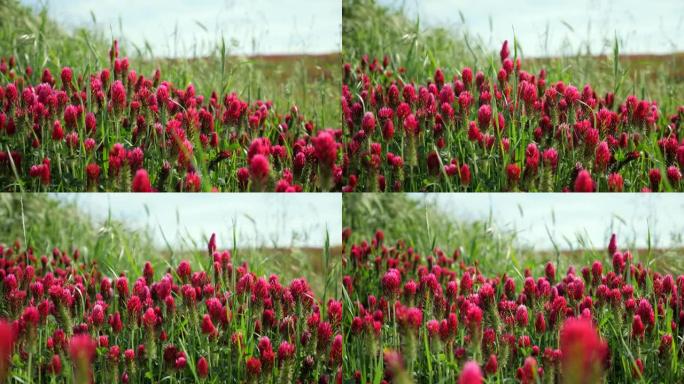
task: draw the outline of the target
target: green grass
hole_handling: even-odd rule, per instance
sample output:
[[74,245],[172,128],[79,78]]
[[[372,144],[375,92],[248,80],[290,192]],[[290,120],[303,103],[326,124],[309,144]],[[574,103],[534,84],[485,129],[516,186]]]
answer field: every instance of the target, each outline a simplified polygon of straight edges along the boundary
[[[249,102],[261,98],[272,100],[280,113],[285,114],[292,105],[297,105],[301,111],[310,111],[306,115],[320,126],[338,126],[339,107],[340,57],[336,54],[314,56],[300,55],[270,58],[258,57],[250,58],[233,56],[231,42],[222,37],[216,41],[194,41],[195,47],[206,47],[208,52],[205,56],[195,53],[187,58],[172,59],[161,57],[147,43],[140,47],[121,41],[121,56],[129,56],[132,68],[142,75],[150,78],[156,69],[161,69],[163,77],[182,89],[190,83],[194,84],[198,93],[209,96],[213,90],[221,94],[234,91]],[[1,0],[0,8],[0,51],[3,57],[14,55],[21,70],[28,66],[34,69],[34,79],[38,79],[44,67],[49,68],[55,77],[59,77],[59,72],[64,65],[72,67],[75,73],[92,73],[110,65],[108,54],[112,40],[120,39],[121,33],[117,28],[107,31],[97,28],[94,14],[92,26],[83,26],[67,31],[49,17],[46,7],[37,13],[17,0]],[[172,51],[178,50],[177,43],[171,42]],[[182,33],[182,26],[178,26],[175,33]]]
[[[492,52],[479,37],[468,33],[468,20],[461,14],[459,28],[425,27],[421,20],[406,15],[402,9],[390,9],[379,5],[373,0],[344,0],[343,5],[343,58],[352,71],[345,83],[345,118],[353,124],[346,139],[358,141],[356,148],[362,148],[361,140],[380,144],[379,159],[372,167],[364,166],[363,161],[351,161],[346,173],[357,177],[356,191],[374,191],[382,188],[377,176],[384,176],[385,190],[438,192],[545,191],[573,190],[579,165],[592,174],[596,192],[609,191],[608,173],[620,173],[625,185],[612,189],[633,191],[649,188],[660,191],[679,191],[681,186],[675,174],[671,183],[666,176],[667,168],[679,165],[672,154],[659,149],[658,140],[671,137],[680,139],[678,130],[672,130],[670,120],[684,103],[684,57],[681,53],[663,56],[622,55],[620,36],[612,36],[612,53],[609,57],[591,55],[586,48],[580,48],[575,54],[549,58],[530,58],[525,56],[525,46],[537,43],[533,41],[519,41],[513,33],[508,40],[512,62],[521,61],[520,75],[512,75],[503,83],[496,78],[502,66],[498,52]],[[387,138],[376,129],[357,137],[364,113],[371,112],[380,124],[386,123],[380,117],[380,109],[389,105],[388,100],[372,102],[371,97],[384,97],[392,83],[401,88],[408,84],[417,90],[433,84],[436,70],[441,69],[446,83],[459,78],[464,67],[484,75],[486,87],[506,88],[502,93],[492,92],[493,117],[500,112],[506,124],[500,133],[487,130],[489,147],[467,135],[469,121],[476,121],[473,108],[462,108],[454,102],[450,104],[457,117],[441,123],[442,131],[436,130],[439,107],[425,114],[414,104],[411,111],[418,119],[417,139],[406,137],[399,118],[392,120],[395,133]],[[659,112],[654,126],[633,126],[628,122],[620,124],[615,132],[599,132],[599,140],[610,140],[627,133],[628,150],[611,144],[611,169],[603,169],[595,164],[595,146],[575,130],[572,145],[565,145],[564,123],[573,128],[577,118],[591,123],[603,105],[617,113],[629,95],[657,105]],[[554,108],[548,108],[553,129],[534,131],[542,125],[543,110],[524,111],[520,90],[522,70],[534,76],[539,94],[534,101],[549,100],[541,89],[548,89],[559,82],[574,86],[582,93],[586,86],[597,97],[585,98],[601,101],[609,94],[613,94],[615,102],[575,110],[569,120],[554,121]],[[526,148],[531,142],[541,151],[551,148],[558,151],[559,164],[537,173],[537,166],[525,166]],[[468,165],[471,177],[462,178],[456,166],[449,173],[443,166],[451,162]],[[403,158],[403,165],[393,166],[384,157],[390,152]],[[651,182],[650,170],[659,171],[664,182]],[[508,166],[521,171],[521,177],[507,176]],[[431,152],[439,162],[431,167],[428,160]],[[374,59],[382,63],[387,56],[388,66],[373,66]],[[627,160],[628,151],[634,151],[637,161]],[[546,70],[545,85],[540,83],[542,69]],[[352,159],[363,158],[365,152],[360,150]],[[443,11],[457,14],[457,6]],[[586,152],[579,151],[586,140]],[[474,96],[477,103],[480,90]],[[465,118],[458,115],[465,110]]]
[[[549,250],[536,249],[518,238],[517,231],[500,227],[492,211],[487,219],[469,219],[459,218],[459,212],[443,212],[426,194],[419,198],[410,198],[405,194],[343,194],[343,225],[352,229],[351,243],[372,239],[377,229],[384,230],[386,246],[391,246],[401,238],[419,254],[425,256],[433,254],[433,248],[438,247],[449,256],[459,249],[461,258],[467,265],[477,265],[483,273],[499,275],[505,273],[523,273],[525,269],[542,274],[546,263],[550,261],[557,265],[559,271],[565,272],[569,266],[590,265],[595,259],[610,264],[610,260],[606,251],[609,239],[605,239],[605,243],[594,244],[578,230],[576,237],[564,239],[549,237],[555,247]],[[632,243],[619,242],[620,249],[632,251],[634,259],[657,271],[676,274],[684,272],[684,262],[680,256],[684,251],[681,247],[657,248],[650,243],[650,233],[643,233],[641,239],[647,241],[647,247],[638,248]],[[573,245],[572,251],[562,246],[566,243]]]
[[32,247],[36,255],[51,254],[53,249],[57,248],[70,252],[78,249],[83,259],[96,261],[105,269],[132,271],[142,270],[144,257],[154,254],[154,248],[149,234],[144,231],[135,231],[121,222],[108,217],[101,223],[96,223],[94,219],[82,211],[74,204],[60,202],[44,194],[6,194],[0,194],[0,229],[2,233],[0,243],[11,245],[16,241]]
[[[67,202],[46,194],[0,194],[0,245],[12,246],[18,241],[21,246],[29,245],[36,255],[50,255],[55,247],[73,254],[77,248],[84,262],[94,261],[112,278],[123,272],[133,275],[140,275],[145,262],[150,261],[156,271],[164,271],[184,260],[188,260],[195,269],[210,270],[212,259],[207,255],[206,246],[210,233],[205,234],[205,241],[200,243],[182,234],[177,246],[167,243],[161,247],[154,243],[150,228],[136,228],[116,218],[115,212],[110,212],[107,218],[97,218],[79,208],[75,202]],[[266,245],[247,247],[237,247],[237,227],[233,238],[217,238],[218,250],[230,250],[235,266],[247,262],[251,270],[261,276],[276,274],[287,281],[304,276],[310,283],[314,292],[322,298],[338,297],[340,277],[339,264],[339,247],[331,246],[328,241],[321,247],[307,248],[277,248]]]
[[[343,61],[356,65],[364,55],[381,60],[387,54],[391,60],[395,71],[403,66],[404,73],[401,77],[406,81],[425,82],[431,78],[437,68],[441,68],[448,78],[466,66],[489,73],[498,63],[498,55],[486,47],[481,36],[477,36],[468,31],[468,21],[456,6],[443,11],[460,15],[459,29],[451,29],[444,27],[426,27],[420,19],[407,16],[402,8],[392,9],[379,5],[375,0],[343,0]],[[587,44],[579,44],[579,49],[572,55],[555,58],[529,60],[524,54],[526,45],[538,44],[538,41],[518,41],[512,34],[509,39],[512,54],[523,59],[525,70],[535,74],[544,67],[547,71],[549,84],[560,80],[582,86],[588,83],[598,92],[615,91],[616,100],[621,100],[628,95],[633,94],[641,98],[658,100],[662,111],[670,111],[684,102],[684,57],[680,55],[623,57],[620,53],[620,36],[605,37],[614,42],[613,55],[599,60],[582,49]]]

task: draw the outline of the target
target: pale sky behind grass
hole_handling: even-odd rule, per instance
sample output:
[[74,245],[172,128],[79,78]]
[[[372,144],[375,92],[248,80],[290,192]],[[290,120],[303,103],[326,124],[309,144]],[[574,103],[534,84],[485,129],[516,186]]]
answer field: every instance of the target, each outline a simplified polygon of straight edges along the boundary
[[[514,30],[526,56],[544,56],[576,53],[580,47],[589,41],[592,54],[604,53],[611,54],[613,36],[617,34],[622,43],[621,51],[628,53],[665,53],[684,50],[684,0],[575,0],[571,1],[555,0],[518,0],[514,1],[492,0],[377,0],[381,4],[397,8],[403,6],[410,17],[420,16],[421,25],[427,26],[444,26],[457,30],[465,27],[471,35],[479,36],[490,49],[498,50],[505,39],[512,41]],[[465,24],[461,21],[459,11],[463,13]],[[547,24],[548,28],[548,42],[545,46]]]
[[436,203],[440,209],[455,218],[467,220],[487,220],[491,212],[494,224],[491,230],[515,230],[521,242],[538,250],[553,250],[552,238],[562,250],[582,248],[577,236],[582,237],[589,248],[602,248],[606,246],[611,233],[615,232],[621,244],[643,247],[648,246],[648,232],[650,227],[652,247],[667,248],[683,245],[681,237],[684,232],[684,197],[680,194],[634,194],[630,193],[616,194],[523,193],[474,193],[456,194],[411,194],[412,198],[420,200],[427,199]]
[[111,211],[112,216],[132,228],[150,228],[155,245],[165,246],[167,240],[172,247],[191,248],[193,239],[202,249],[206,244],[206,240],[212,233],[216,233],[219,248],[232,248],[233,228],[236,228],[238,246],[252,247],[261,246],[274,246],[281,247],[300,246],[323,247],[327,228],[331,245],[341,245],[341,195],[324,193],[296,194],[230,193],[216,194],[211,193],[189,194],[171,193],[149,194],[107,193],[62,193],[51,195],[61,200],[76,202],[79,208],[93,217],[99,225]]
[[[162,232],[172,246],[189,246],[188,242],[193,240],[203,247],[206,239],[212,232],[216,232],[221,246],[230,247],[232,240],[233,223],[236,219],[238,244],[242,246],[323,246],[327,227],[331,245],[341,244],[342,199],[339,193],[283,194],[81,194],[52,194],[59,199],[76,202],[84,212],[88,212],[97,220],[104,220],[110,211],[114,217],[135,228],[151,227],[155,243],[161,246],[166,245]],[[532,246],[537,250],[549,250],[553,248],[552,238],[561,249],[574,249],[583,247],[604,248],[611,233],[617,233],[621,244],[637,247],[647,247],[649,228],[652,247],[667,248],[683,245],[681,237],[684,232],[684,198],[679,194],[594,194],[474,193],[456,194],[410,194],[411,198],[434,201],[439,208],[457,220],[487,220],[491,213],[493,220],[492,231],[515,231],[521,244]]]
[[[69,28],[93,25],[91,11],[95,16],[98,28],[107,33],[107,37],[120,37],[121,31],[129,42],[143,48],[147,40],[157,56],[193,56],[195,43],[203,43],[197,47],[197,55],[205,53],[208,46],[213,46],[224,36],[227,44],[232,41],[239,44],[231,49],[232,54],[289,54],[338,52],[341,48],[341,0],[321,0],[311,1],[289,0],[64,0],[20,0],[38,10],[47,4],[50,16],[62,26]],[[174,42],[174,31],[178,27],[177,45]]]

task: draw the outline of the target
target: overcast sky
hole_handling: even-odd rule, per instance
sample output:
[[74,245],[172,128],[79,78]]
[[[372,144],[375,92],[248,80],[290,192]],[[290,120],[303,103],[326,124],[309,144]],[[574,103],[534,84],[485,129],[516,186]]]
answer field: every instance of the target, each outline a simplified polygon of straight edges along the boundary
[[412,198],[434,200],[441,209],[457,219],[486,220],[492,212],[496,228],[518,231],[519,240],[539,250],[552,249],[553,244],[547,232],[547,227],[551,236],[562,249],[578,248],[577,234],[588,240],[590,245],[599,248],[605,247],[612,232],[616,232],[622,244],[633,244],[639,247],[647,247],[649,227],[653,246],[666,247],[681,245],[681,241],[672,237],[684,234],[684,198],[679,194],[579,194],[557,193],[476,193],[456,194],[411,194]]
[[[213,232],[217,233],[221,245],[229,246],[232,240],[232,232],[235,222],[240,246],[271,245],[284,246],[323,246],[327,227],[331,244],[341,244],[341,231],[342,203],[341,194],[331,193],[289,194],[124,194],[80,194],[52,194],[60,199],[77,202],[84,212],[88,212],[97,220],[104,220],[110,210],[114,217],[134,228],[150,227],[156,244],[164,246],[164,235],[173,246],[187,246],[186,240],[193,239],[203,246],[206,238]],[[521,242],[538,250],[553,249],[552,239],[563,249],[579,248],[578,234],[586,239],[589,246],[604,248],[612,231],[617,233],[621,243],[639,247],[647,246],[648,230],[651,229],[652,245],[665,248],[683,244],[679,237],[684,231],[684,199],[678,194],[597,194],[473,193],[455,194],[409,194],[414,199],[435,201],[439,208],[456,219],[469,220],[486,220],[492,213],[495,230],[515,230]]]
[[[684,0],[575,0],[571,1],[553,0],[519,0],[515,1],[487,0],[470,1],[466,0],[377,0],[382,4],[398,7],[404,6],[410,16],[420,15],[422,25],[441,25],[457,29],[463,27],[459,11],[463,13],[467,30],[472,34],[480,36],[491,49],[499,49],[503,40],[513,41],[513,29],[527,56],[555,55],[576,52],[579,45],[589,40],[593,53],[612,53],[612,39],[616,32],[623,43],[620,51],[632,53],[665,53],[684,49]],[[547,24],[549,29],[547,50],[544,46]],[[490,16],[493,24],[490,29]]]
[[164,236],[173,246],[189,246],[185,241],[194,240],[203,247],[211,233],[216,233],[219,247],[230,247],[232,243],[232,230],[236,226],[238,246],[270,246],[274,244],[279,247],[300,246],[323,247],[327,228],[331,245],[341,244],[341,195],[329,193],[291,194],[212,193],[190,194],[166,193],[152,194],[100,193],[68,193],[52,195],[59,199],[76,202],[83,212],[89,212],[100,224],[111,210],[113,216],[133,228],[149,227],[157,245],[165,245]]
[[[205,47],[216,43],[222,34],[227,42],[234,41],[239,44],[231,52],[241,54],[326,53],[339,51],[341,46],[341,0],[319,0],[313,1],[291,0],[50,0],[19,0],[38,9],[47,4],[50,17],[68,28],[92,25],[91,11],[95,16],[99,28],[118,37],[122,34],[132,43],[143,48],[145,41],[149,42],[156,54],[162,56],[193,56],[195,42],[203,42]],[[174,46],[174,31],[178,26],[178,44]]]

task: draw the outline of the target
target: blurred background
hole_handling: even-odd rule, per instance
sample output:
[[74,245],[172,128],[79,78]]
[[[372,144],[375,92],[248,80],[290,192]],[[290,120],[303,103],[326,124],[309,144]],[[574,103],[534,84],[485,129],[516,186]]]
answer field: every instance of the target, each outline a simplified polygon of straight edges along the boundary
[[607,249],[611,234],[616,233],[620,250],[630,250],[635,256],[635,260],[645,263],[658,270],[679,273],[684,272],[682,233],[684,226],[680,218],[684,213],[684,201],[676,194],[583,194],[579,196],[571,194],[499,193],[446,194],[347,194],[343,195],[343,226],[352,228],[352,242],[371,240],[377,229],[385,231],[386,244],[390,246],[401,238],[423,255],[430,254],[436,246],[450,254],[459,250],[467,263],[475,263],[496,273],[501,273],[528,268],[541,271],[546,261],[554,261],[563,269],[571,265],[584,265],[594,260],[611,261]]
[[684,2],[677,0],[653,1],[647,7],[635,0],[581,0],[573,2],[529,0],[506,2],[494,0],[471,1],[459,0],[342,0],[343,26],[342,30],[343,60],[356,66],[364,55],[381,61],[385,55],[390,59],[391,67],[402,80],[424,83],[431,79],[436,69],[441,68],[449,79],[467,65],[495,77],[500,60],[498,54],[504,40],[508,40],[512,56],[522,59],[522,69],[536,75],[542,68],[547,71],[549,82],[563,81],[581,87],[589,83],[598,94],[614,92],[618,101],[631,94],[644,98],[658,100],[661,110],[671,111],[684,102],[684,55],[681,36],[684,29]]
[[635,0],[596,0],[560,1],[524,0],[512,2],[493,0],[471,1],[453,0],[378,0],[379,4],[395,9],[402,9],[409,18],[418,18],[425,27],[444,27],[459,32],[466,32],[480,39],[492,50],[499,49],[503,40],[511,40],[514,33],[521,44],[527,57],[536,57],[574,54],[578,52],[593,54],[612,54],[613,40],[617,35],[623,53],[640,54],[653,53],[664,54],[682,50],[682,32],[684,28],[684,2],[677,0],[660,0],[651,2],[645,10],[643,2]]
[[203,0],[199,1],[163,0],[1,0],[0,5],[0,55],[7,61],[11,55],[16,58],[20,75],[30,66],[39,77],[45,67],[57,75],[64,66],[72,67],[76,75],[90,74],[109,66],[109,50],[114,40],[119,40],[120,57],[130,57],[130,69],[149,78],[159,68],[163,79],[182,89],[193,83],[198,94],[208,96],[214,91],[220,94],[235,92],[250,103],[258,99],[273,101],[277,113],[283,115],[296,105],[304,116],[320,127],[335,127],[339,125],[339,99],[341,34],[341,0],[324,0],[307,3],[295,0]]
[[491,221],[492,230],[515,232],[518,241],[538,251],[548,251],[557,247],[563,250],[604,248],[611,234],[616,233],[623,244],[639,248],[667,248],[681,245],[684,223],[680,219],[684,213],[684,200],[676,194],[627,194],[615,196],[606,194],[586,195],[555,193],[528,194],[524,193],[505,194],[501,193],[476,193],[472,194],[409,194],[411,199],[433,205],[454,220],[477,221]]
[[73,204],[89,214],[94,222],[102,222],[109,218],[125,223],[130,229],[140,229],[148,231],[155,245],[177,248],[204,248],[210,235],[215,233],[225,247],[232,246],[233,236],[238,247],[307,248],[323,248],[328,236],[332,246],[341,245],[341,196],[337,194],[296,194],[292,195],[251,193],[229,194],[158,194],[148,195],[109,193],[102,194],[76,193],[50,194],[50,197],[59,201]]
[[67,30],[93,26],[134,47],[145,49],[147,45],[155,55],[167,57],[187,57],[210,54],[213,47],[223,37],[230,42],[230,53],[244,55],[262,55],[323,54],[339,52],[341,45],[341,0],[323,0],[309,3],[295,0],[274,1],[270,0],[239,1],[235,0],[203,0],[195,1],[173,0],[21,0],[22,4],[30,5],[36,12],[46,7],[48,16]]
[[0,194],[0,244],[7,246],[16,242],[31,247],[37,255],[50,254],[55,247],[70,253],[78,250],[85,260],[96,262],[113,275],[123,271],[138,276],[146,260],[163,271],[184,259],[190,261],[195,269],[209,269],[211,259],[207,252],[207,244],[212,233],[216,234],[217,250],[230,250],[235,265],[247,262],[258,275],[280,274],[286,281],[298,277],[306,277],[318,294],[331,294],[340,282],[339,265],[341,246],[341,194],[310,194],[126,194],[122,193],[102,194],[16,194]]

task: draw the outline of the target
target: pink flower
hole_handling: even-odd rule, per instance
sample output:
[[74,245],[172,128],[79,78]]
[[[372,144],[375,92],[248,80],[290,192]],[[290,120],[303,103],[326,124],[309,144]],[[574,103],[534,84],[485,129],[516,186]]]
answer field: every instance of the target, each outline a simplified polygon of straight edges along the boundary
[[495,354],[491,354],[487,361],[484,368],[486,373],[489,375],[494,375],[498,369],[498,362],[497,357]]
[[571,383],[578,383],[599,382],[602,372],[602,367],[603,361],[607,354],[607,345],[600,337],[597,331],[594,327],[591,321],[583,318],[569,318],[562,324],[560,332],[560,347],[563,358],[562,362],[563,366],[563,371],[566,375],[566,382]]
[[623,177],[618,173],[611,173],[608,177],[608,188],[610,192],[622,192],[624,187]]
[[62,141],[64,137],[64,131],[62,127],[61,123],[59,120],[55,120],[53,124],[53,128],[51,138],[55,141]]
[[246,362],[246,366],[248,375],[250,377],[256,377],[260,376],[261,372],[261,361],[257,358],[253,357],[249,357]]
[[69,67],[64,67],[61,72],[61,78],[63,86],[66,87],[70,85],[72,81],[73,77],[73,70]]
[[337,144],[333,135],[329,132],[325,131],[320,131],[317,136],[312,139],[312,143],[314,147],[316,159],[318,160],[319,165],[326,169],[332,169],[337,159]]
[[513,163],[509,164],[506,168],[507,179],[510,186],[515,186],[518,182],[520,179],[521,170],[519,166],[517,164]]
[[382,278],[381,281],[382,286],[385,293],[386,294],[392,297],[396,297],[399,293],[401,285],[401,277],[399,271],[395,269],[389,269]]
[[502,62],[510,56],[510,50],[508,46],[508,42],[509,41],[505,40],[502,45],[500,52],[500,58]]
[[461,373],[458,380],[458,384],[483,384],[483,379],[481,369],[477,363],[473,361],[470,361],[465,364]]
[[153,190],[151,186],[148,174],[146,170],[142,168],[137,170],[132,183],[132,192],[152,192]]
[[209,365],[206,359],[202,355],[198,360],[197,364],[196,364],[198,375],[203,378],[207,377],[209,373]]
[[114,108],[120,111],[126,107],[126,91],[123,84],[120,80],[116,80],[113,84],[111,90],[111,97]]
[[15,334],[12,325],[4,320],[0,319],[0,381],[4,381],[6,378],[9,370],[10,360],[12,353],[13,346],[15,338]]
[[594,192],[595,186],[594,182],[591,177],[590,173],[586,170],[581,170],[578,175],[575,181],[574,186],[574,192]]
[[270,165],[268,159],[262,155],[258,154],[253,156],[250,162],[249,167],[249,175],[253,182],[259,184],[263,184],[267,182],[269,177],[270,169]]
[[492,111],[491,106],[487,104],[483,104],[478,110],[478,127],[482,130],[486,130],[489,126],[492,116]]
[[637,314],[633,316],[632,327],[632,337],[635,338],[640,338],[644,336],[645,331],[645,327],[640,316]]
[[285,362],[290,360],[294,356],[295,350],[295,346],[287,341],[282,341],[278,349],[278,360],[281,365]]
[[527,308],[523,304],[519,305],[516,311],[516,323],[521,327],[526,327],[528,324],[529,320]]
[[368,134],[372,134],[375,129],[376,125],[375,117],[374,116],[372,112],[366,112],[363,117],[361,126],[364,131]]
[[152,307],[149,307],[145,312],[142,318],[144,323],[147,327],[152,328],[156,325],[157,319],[156,313]]
[[217,335],[217,330],[214,325],[209,314],[205,314],[202,319],[201,328],[203,333],[212,337],[216,335]]
[[69,343],[69,354],[74,366],[76,372],[75,383],[87,383],[91,381],[92,374],[91,367],[91,363],[95,355],[97,345],[93,339],[87,334],[80,334],[72,337]]

